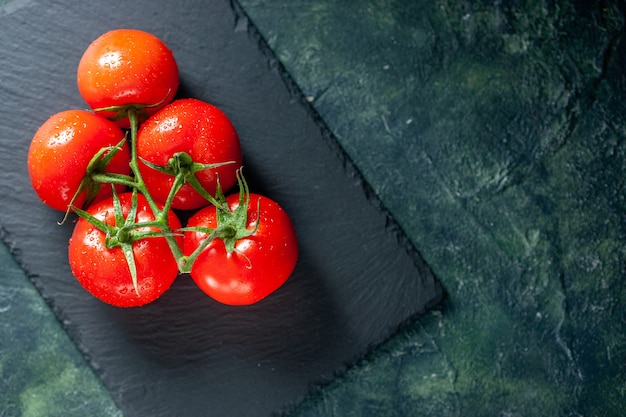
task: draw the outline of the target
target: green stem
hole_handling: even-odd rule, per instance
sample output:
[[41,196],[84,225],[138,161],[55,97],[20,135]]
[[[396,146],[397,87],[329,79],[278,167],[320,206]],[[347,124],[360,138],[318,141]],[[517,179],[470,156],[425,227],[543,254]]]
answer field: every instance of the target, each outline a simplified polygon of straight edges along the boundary
[[179,267],[181,270],[181,272],[190,272],[192,266],[196,259],[205,248],[217,237],[220,232],[219,229],[214,229],[213,231],[209,232],[207,237],[196,249],[192,254],[187,257],[184,257],[184,259],[179,259]]
[[167,198],[166,199],[163,210],[161,210],[165,213],[169,212],[175,196],[184,184],[185,180],[184,173],[181,172],[176,175]]
[[138,188],[139,184],[130,177],[129,176],[111,173],[95,173],[90,176],[94,181],[102,183],[116,184],[123,185],[130,188]]
[[[131,107],[128,111],[128,116],[130,124],[131,142],[131,157],[130,166],[135,176],[135,183],[134,187],[143,194],[151,209],[155,218],[159,223],[159,227],[171,250],[178,264],[181,265],[181,258],[184,258],[182,250],[178,244],[174,234],[171,229],[167,220],[171,200],[162,211],[149,192],[144,182],[139,169],[137,153],[137,133],[139,124],[137,110]],[[189,272],[187,271],[181,270],[181,272]]]
[[217,208],[219,210],[225,211],[229,211],[228,206],[225,202],[220,203],[220,202],[205,190],[196,177],[195,173],[187,178],[187,182],[204,198]]

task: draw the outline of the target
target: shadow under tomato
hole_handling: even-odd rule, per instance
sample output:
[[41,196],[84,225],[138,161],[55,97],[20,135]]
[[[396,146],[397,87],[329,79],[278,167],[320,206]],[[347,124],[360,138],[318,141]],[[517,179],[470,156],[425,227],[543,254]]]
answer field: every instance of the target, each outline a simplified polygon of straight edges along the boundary
[[[169,291],[153,303],[136,309],[108,309],[108,317],[123,327],[125,336],[140,353],[144,357],[162,367],[177,367],[193,364],[210,366],[211,362],[227,359],[247,362],[271,364],[278,368],[296,368],[319,362],[332,362],[337,356],[349,358],[352,347],[334,342],[345,338],[348,330],[342,325],[341,310],[336,307],[319,274],[304,252],[300,258],[295,271],[288,281],[273,294],[251,306],[229,306],[218,303],[207,296],[199,289],[188,275],[181,275]],[[330,370],[342,364],[334,364]]]

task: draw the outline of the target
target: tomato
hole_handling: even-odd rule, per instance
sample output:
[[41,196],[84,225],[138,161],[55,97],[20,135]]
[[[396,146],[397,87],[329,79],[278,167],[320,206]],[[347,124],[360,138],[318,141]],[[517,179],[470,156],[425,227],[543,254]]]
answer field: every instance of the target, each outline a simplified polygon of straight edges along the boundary
[[[91,112],[80,110],[67,110],[54,115],[44,122],[34,135],[28,153],[27,162],[31,183],[39,198],[47,205],[58,210],[65,211],[79,188],[91,160],[101,148],[114,146],[121,142],[124,137],[122,130],[110,121]],[[125,143],[104,169],[105,171],[128,175],[130,171],[130,147]],[[111,187],[107,185],[92,184],[95,200],[101,199],[111,195]],[[86,194],[84,190],[72,204],[81,208],[85,200]],[[123,187],[117,187],[121,191]]]
[[[266,197],[251,193],[247,212],[246,229],[254,232],[250,235],[234,242],[234,249],[230,254],[226,248],[225,241],[219,238],[213,239],[194,261],[190,274],[197,286],[213,299],[228,305],[248,305],[258,302],[282,286],[293,272],[298,258],[298,247],[295,231],[291,221],[287,214],[277,203]],[[200,227],[213,229],[218,226],[216,207],[212,205],[200,210],[189,219],[187,228]],[[185,231],[183,252],[189,257],[209,235],[200,231]],[[238,195],[230,195],[226,200],[232,212],[240,205]]]
[[[179,85],[179,72],[175,58],[163,41],[151,34],[140,30],[128,29],[116,29],[103,34],[90,44],[79,61],[77,72],[77,81],[79,93],[92,109],[100,109],[113,106],[123,106],[127,105],[148,106],[142,109],[149,116],[173,100]],[[122,127],[129,127],[129,121],[124,117],[116,122]],[[101,114],[109,118],[115,118],[117,113],[103,110]]]
[[[121,247],[107,248],[107,235],[87,220],[81,217],[76,224],[69,242],[68,254],[71,271],[83,287],[94,296],[104,302],[119,307],[131,307],[144,305],[157,299],[171,286],[178,274],[178,264],[164,237],[145,237],[131,243],[137,272],[137,288],[140,295],[136,293],[128,263]],[[85,211],[110,226],[116,225],[113,198],[109,198],[93,205]],[[136,218],[137,222],[151,221],[155,218],[144,196],[138,193]],[[128,216],[131,207],[132,193],[119,194],[124,219]],[[172,231],[178,229],[182,226],[176,215],[169,210],[167,220]],[[143,227],[135,230],[138,232],[159,231],[155,227]],[[178,236],[177,241],[182,248],[182,237]]]
[[[242,150],[237,132],[228,117],[219,108],[200,100],[191,98],[176,100],[151,117],[142,124],[137,135],[137,156],[155,165],[167,166],[171,159],[176,153],[184,152],[197,164],[209,164],[233,162],[216,168],[202,170],[194,174],[200,184],[209,194],[214,195],[218,178],[222,190],[228,190],[237,182],[236,173],[242,163]],[[156,200],[164,202],[167,198],[174,181],[174,175],[161,172],[140,162],[139,171],[150,193]],[[187,210],[199,208],[207,204],[207,199],[200,194],[187,181],[175,196],[172,207]],[[181,168],[189,171],[190,165]]]

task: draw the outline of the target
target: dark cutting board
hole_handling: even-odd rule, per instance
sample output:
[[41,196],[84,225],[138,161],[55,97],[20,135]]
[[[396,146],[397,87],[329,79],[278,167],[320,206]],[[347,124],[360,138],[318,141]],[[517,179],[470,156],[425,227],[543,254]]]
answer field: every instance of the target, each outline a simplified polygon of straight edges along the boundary
[[[1,177],[0,223],[4,240],[106,386],[126,416],[267,416],[299,401],[316,385],[325,383],[395,332],[398,327],[440,301],[444,293],[433,275],[371,192],[347,157],[288,80],[240,10],[225,0],[104,2],[15,0],[0,8],[0,101]],[[181,96],[191,96],[214,103],[230,116],[241,136],[247,176],[254,191],[267,194],[281,204],[292,215],[302,250],[294,276],[277,293],[257,305],[240,308],[223,306],[204,296],[187,276],[181,276],[170,291],[155,303],[138,309],[119,309],[103,304],[83,291],[71,275],[67,263],[66,247],[72,224],[56,225],[62,216],[39,203],[29,184],[25,160],[31,136],[44,119],[61,110],[86,107],[77,92],[74,70],[86,46],[99,35],[118,26],[147,30],[162,38],[174,52],[181,71]]]

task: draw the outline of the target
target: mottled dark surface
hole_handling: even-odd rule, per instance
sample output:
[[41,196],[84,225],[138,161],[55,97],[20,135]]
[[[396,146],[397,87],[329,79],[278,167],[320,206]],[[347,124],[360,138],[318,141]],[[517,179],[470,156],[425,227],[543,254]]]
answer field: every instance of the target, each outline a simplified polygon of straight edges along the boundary
[[298,2],[241,0],[241,4],[282,62],[446,287],[450,297],[442,310],[429,315],[295,411],[296,416],[547,416],[622,416],[626,401],[625,177],[626,173],[626,39],[624,35],[624,2],[612,1],[497,2],[489,1],[312,1]]
[[[0,318],[8,325],[3,333],[1,376],[5,388],[0,406],[3,415],[32,415],[61,412],[83,416],[91,406],[95,414],[116,412],[113,402],[125,416],[266,416],[300,401],[315,385],[327,383],[370,349],[390,337],[401,326],[441,300],[442,291],[431,272],[380,203],[295,86],[282,77],[277,64],[240,13],[235,13],[228,2],[187,1],[183,4],[139,0],[119,8],[106,3],[67,2],[9,1],[0,10],[3,66],[1,71],[0,134],[3,150],[0,163],[7,170],[0,178],[3,194],[0,204],[1,238],[21,267],[3,278],[2,295],[8,300]],[[115,27],[132,27],[156,33],[173,49],[181,70],[181,96],[191,96],[213,102],[230,116],[241,137],[247,176],[252,189],[278,201],[292,217],[300,243],[300,257],[294,274],[283,288],[257,305],[241,308],[219,305],[201,293],[187,276],[181,276],[169,292],[156,302],[138,309],[120,309],[105,305],[84,292],[70,274],[65,251],[72,224],[56,225],[62,215],[40,204],[29,185],[25,163],[29,140],[39,124],[57,111],[85,106],[76,91],[75,68],[86,45],[102,33]],[[23,313],[11,300],[12,288],[19,284],[31,289],[21,294],[42,306],[40,314]],[[39,327],[41,321],[58,333],[58,343]],[[82,379],[67,379],[65,367],[76,368]],[[41,356],[40,351],[58,350],[58,357]],[[47,309],[26,278],[30,280],[51,309]],[[35,345],[20,353],[20,343]],[[41,407],[48,402],[54,403],[49,410]]]
[[51,312],[48,306],[13,259],[5,245],[0,243],[0,364],[0,416],[58,417],[73,416],[114,417],[122,415],[107,392]]

